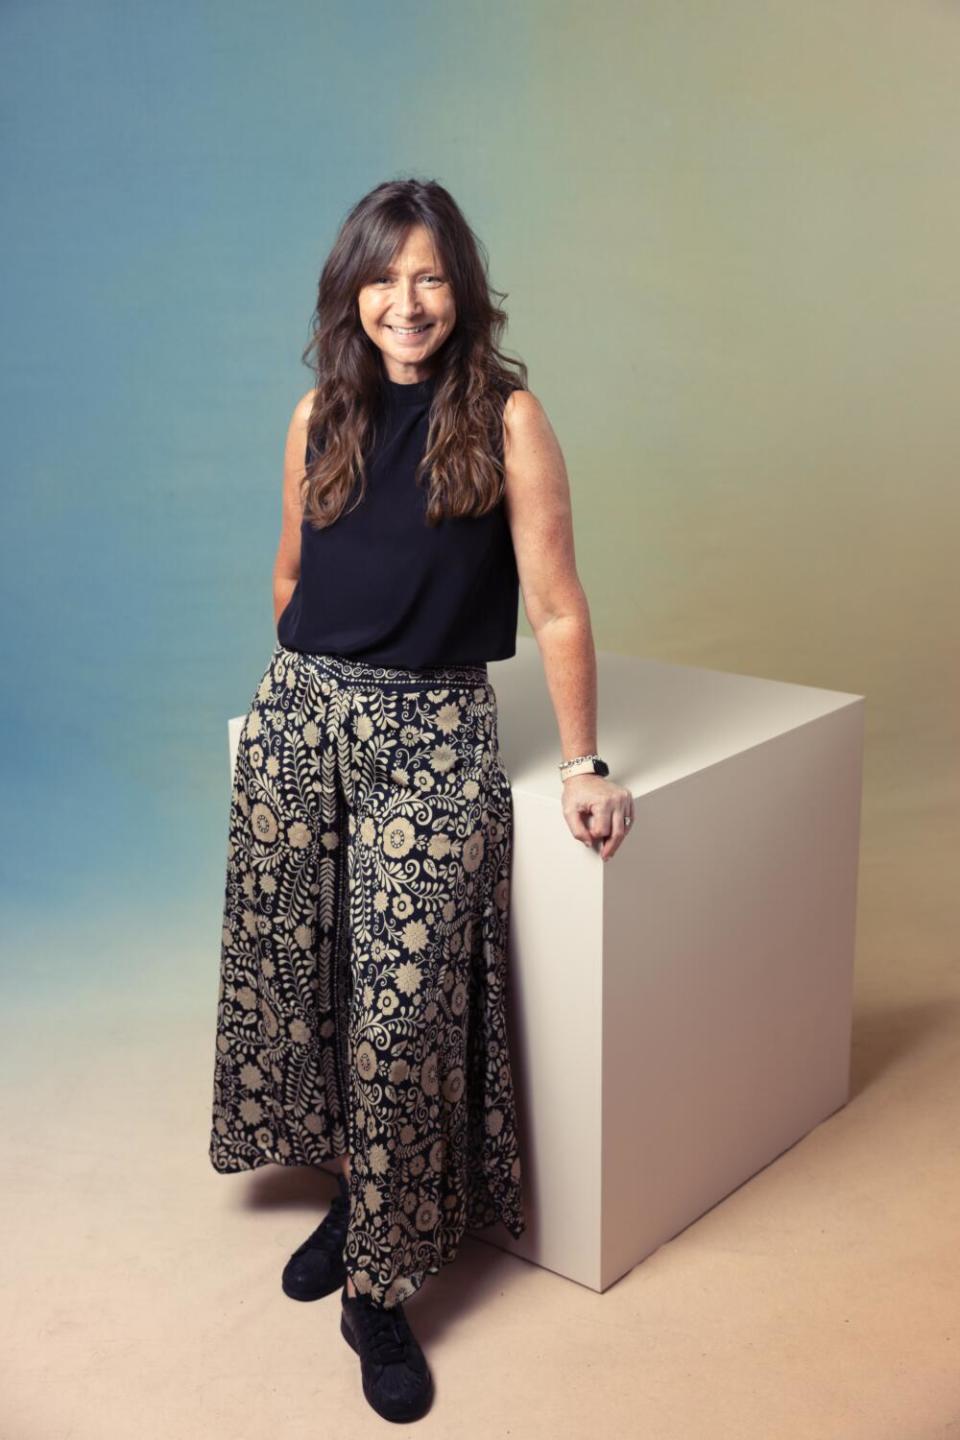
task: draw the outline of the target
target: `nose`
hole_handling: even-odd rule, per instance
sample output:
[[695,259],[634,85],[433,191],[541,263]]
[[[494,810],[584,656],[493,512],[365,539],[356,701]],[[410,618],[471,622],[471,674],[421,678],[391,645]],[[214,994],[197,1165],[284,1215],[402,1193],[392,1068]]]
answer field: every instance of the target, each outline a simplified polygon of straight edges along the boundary
[[421,313],[421,307],[416,294],[416,281],[410,277],[405,280],[401,280],[400,289],[400,295],[397,303],[398,307],[398,313],[405,319],[411,319]]

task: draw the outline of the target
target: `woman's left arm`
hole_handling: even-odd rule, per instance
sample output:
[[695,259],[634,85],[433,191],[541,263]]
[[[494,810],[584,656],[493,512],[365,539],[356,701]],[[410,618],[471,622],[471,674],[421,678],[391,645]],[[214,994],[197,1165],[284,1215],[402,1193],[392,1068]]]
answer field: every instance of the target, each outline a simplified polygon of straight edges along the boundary
[[[504,411],[505,512],[510,526],[525,612],[537,641],[558,726],[562,761],[597,752],[597,666],[588,603],[576,570],[570,492],[563,454],[542,404],[532,392],[517,390],[509,396]],[[562,811],[573,836],[589,846],[601,840],[600,854],[605,861],[615,853],[627,832],[626,820],[633,817],[632,795],[620,785],[601,776],[579,774],[562,781]]]

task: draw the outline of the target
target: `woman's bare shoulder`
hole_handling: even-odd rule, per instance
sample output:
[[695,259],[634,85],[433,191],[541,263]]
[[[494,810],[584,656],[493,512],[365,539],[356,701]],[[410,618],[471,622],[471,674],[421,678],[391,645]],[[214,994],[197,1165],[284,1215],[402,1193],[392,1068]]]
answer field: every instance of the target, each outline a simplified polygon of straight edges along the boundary
[[289,421],[287,433],[287,450],[294,463],[301,462],[305,449],[308,427],[316,391],[312,389],[301,396],[295,404]]
[[510,393],[504,406],[503,417],[506,445],[521,448],[553,436],[552,426],[542,403],[536,394],[528,389],[516,389]]
[[285,484],[292,485],[294,475],[302,475],[304,467],[308,429],[315,391],[311,390],[301,396],[295,404],[288,424],[285,445]]
[[294,407],[292,419],[305,427],[311,415],[316,394],[316,389],[312,388],[301,396]]

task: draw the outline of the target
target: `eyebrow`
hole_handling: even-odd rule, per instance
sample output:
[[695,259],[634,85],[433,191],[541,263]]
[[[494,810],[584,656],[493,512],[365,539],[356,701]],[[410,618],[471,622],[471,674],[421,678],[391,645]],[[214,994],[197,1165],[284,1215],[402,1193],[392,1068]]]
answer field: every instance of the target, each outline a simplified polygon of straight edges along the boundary
[[[422,268],[415,273],[419,274],[436,273],[443,267],[437,265]],[[396,268],[393,264],[382,267],[380,273],[396,273]]]

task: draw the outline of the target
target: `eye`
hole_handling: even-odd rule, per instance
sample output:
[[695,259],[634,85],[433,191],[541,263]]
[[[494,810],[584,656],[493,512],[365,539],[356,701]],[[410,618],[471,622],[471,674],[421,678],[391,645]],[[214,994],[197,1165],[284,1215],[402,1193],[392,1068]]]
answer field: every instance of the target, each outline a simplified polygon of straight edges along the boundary
[[[391,283],[392,277],[386,276],[380,276],[369,282],[376,285]],[[438,275],[426,275],[424,279],[433,283],[441,284],[444,283],[443,277]]]

